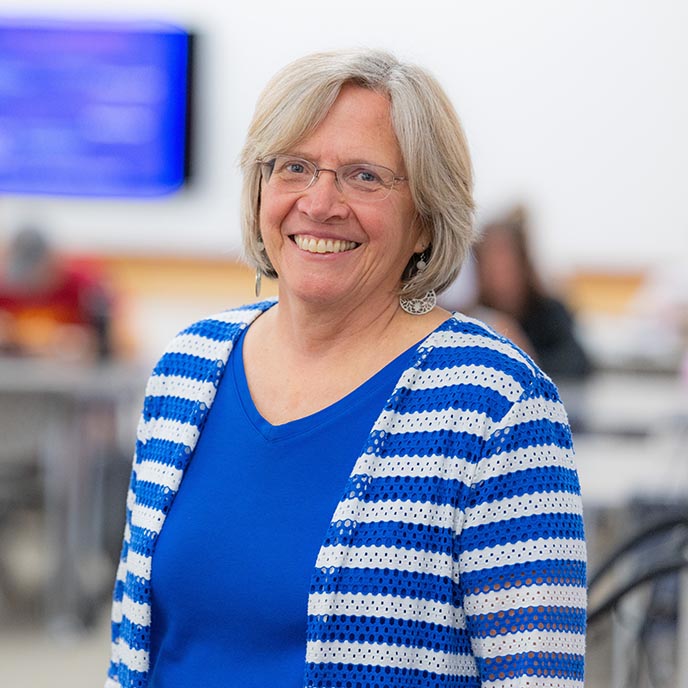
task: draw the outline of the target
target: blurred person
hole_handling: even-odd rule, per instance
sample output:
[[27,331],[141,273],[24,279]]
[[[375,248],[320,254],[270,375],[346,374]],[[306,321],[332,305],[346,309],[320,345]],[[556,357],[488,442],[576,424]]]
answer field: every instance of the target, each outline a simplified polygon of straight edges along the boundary
[[[490,309],[513,319],[524,334],[523,347],[530,353],[545,372],[556,380],[583,379],[592,371],[591,361],[577,336],[574,317],[563,301],[548,293],[536,271],[529,247],[524,211],[518,207],[510,216],[484,226],[474,250],[476,260],[477,306]],[[497,324],[498,329],[504,325]]]
[[479,319],[507,337],[512,342],[531,356],[535,355],[533,346],[517,320],[509,314],[477,303],[478,296],[477,273],[474,255],[470,255],[466,258],[456,279],[437,298],[438,305],[450,311],[458,311]]
[[246,254],[258,274],[278,279],[278,299],[237,308],[195,323],[173,340],[149,379],[130,484],[124,542],[114,593],[109,687],[267,686],[474,687],[504,683],[510,686],[582,686],[585,624],[585,546],[578,481],[566,413],[549,378],[513,344],[477,320],[436,307],[436,294],[452,282],[473,239],[472,172],[465,138],[453,108],[440,85],[424,70],[376,50],[313,53],[290,64],[273,78],[260,96],[242,153],[242,219]]
[[81,359],[106,358],[113,352],[110,333],[112,298],[102,280],[93,271],[67,263],[55,250],[43,232],[33,226],[20,229],[12,238],[6,249],[0,272],[0,349],[5,353]]

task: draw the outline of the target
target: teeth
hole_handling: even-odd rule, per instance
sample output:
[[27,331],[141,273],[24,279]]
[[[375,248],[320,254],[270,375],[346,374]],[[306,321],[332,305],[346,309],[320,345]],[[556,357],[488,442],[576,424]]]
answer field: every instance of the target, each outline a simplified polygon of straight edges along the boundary
[[300,249],[313,253],[337,253],[351,250],[357,246],[357,242],[342,240],[322,239],[310,238],[299,235],[294,235],[295,242]]

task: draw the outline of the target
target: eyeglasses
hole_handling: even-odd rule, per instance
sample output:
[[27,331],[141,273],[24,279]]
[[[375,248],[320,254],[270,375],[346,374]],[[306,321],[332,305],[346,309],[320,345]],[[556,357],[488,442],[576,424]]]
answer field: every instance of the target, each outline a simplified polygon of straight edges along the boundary
[[288,155],[275,155],[259,161],[263,178],[269,187],[280,193],[296,193],[305,191],[315,183],[323,171],[334,173],[336,187],[348,200],[359,201],[380,201],[388,197],[397,182],[407,181],[406,177],[398,176],[388,167],[367,163],[356,163],[340,166],[336,170],[319,167],[311,161]]

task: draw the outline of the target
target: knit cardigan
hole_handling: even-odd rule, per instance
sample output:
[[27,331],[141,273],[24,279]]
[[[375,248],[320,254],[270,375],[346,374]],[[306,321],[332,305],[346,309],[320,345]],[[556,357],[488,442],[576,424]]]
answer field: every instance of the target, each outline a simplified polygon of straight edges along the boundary
[[[375,423],[345,486],[314,566],[308,602],[307,639],[303,685],[308,688],[515,687],[580,688],[583,682],[586,588],[584,532],[579,487],[566,415],[553,383],[519,349],[480,322],[455,313],[420,345]],[[223,313],[192,325],[173,340],[154,370],[147,386],[128,496],[124,542],[115,586],[112,619],[112,656],[106,688],[148,687],[151,616],[151,566],[155,543],[178,491],[238,335],[272,302],[265,302]]]

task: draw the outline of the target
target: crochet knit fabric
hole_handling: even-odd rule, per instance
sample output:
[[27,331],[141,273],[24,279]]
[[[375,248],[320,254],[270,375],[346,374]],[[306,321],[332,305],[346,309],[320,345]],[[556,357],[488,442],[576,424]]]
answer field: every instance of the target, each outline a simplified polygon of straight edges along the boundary
[[[584,663],[586,584],[584,532],[579,487],[566,415],[553,383],[519,349],[480,322],[455,314],[421,344],[380,414],[356,462],[315,563],[308,602],[307,641],[303,685],[309,688],[529,687],[582,688]],[[193,452],[236,338],[271,302],[225,312],[191,326],[174,339],[149,379],[140,425],[128,500],[124,543],[115,587],[112,622],[112,655],[107,688],[148,687],[150,632],[151,560],[156,541]]]

